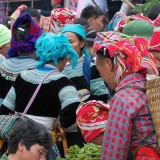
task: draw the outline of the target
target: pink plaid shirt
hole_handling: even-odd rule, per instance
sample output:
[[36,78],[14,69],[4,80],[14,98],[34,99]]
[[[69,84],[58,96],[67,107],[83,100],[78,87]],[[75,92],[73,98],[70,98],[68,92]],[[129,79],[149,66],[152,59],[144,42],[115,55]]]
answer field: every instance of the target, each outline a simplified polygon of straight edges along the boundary
[[[116,89],[116,93],[110,102],[110,106],[111,106],[109,114],[109,116],[104,137],[102,149],[102,155],[101,159],[104,160],[125,160],[130,146],[138,146],[141,141],[141,140],[136,137],[132,132],[133,127],[134,128],[140,132],[144,138],[145,138],[151,134],[154,130],[154,126],[152,122],[150,113],[146,104],[146,94],[141,91],[137,89],[133,88],[123,88],[128,85],[131,86],[137,86],[143,88],[144,88],[144,83],[146,80],[145,75],[144,75],[140,73],[133,73],[135,74],[130,74],[126,76],[125,76]],[[157,138],[155,134],[148,142],[157,143]]]

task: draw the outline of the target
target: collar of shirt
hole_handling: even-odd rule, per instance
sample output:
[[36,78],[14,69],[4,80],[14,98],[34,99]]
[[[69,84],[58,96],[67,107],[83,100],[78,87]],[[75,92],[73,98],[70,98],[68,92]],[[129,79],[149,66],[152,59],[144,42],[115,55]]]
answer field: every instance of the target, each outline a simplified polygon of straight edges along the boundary
[[[131,84],[131,86],[136,86],[144,88],[144,81],[146,81],[146,76],[144,74],[138,73],[131,73],[133,74],[129,74],[122,78],[121,82],[119,84],[115,90],[116,90],[116,92],[123,88],[124,87]],[[136,83],[139,85],[132,85],[137,82],[143,82],[141,83]]]

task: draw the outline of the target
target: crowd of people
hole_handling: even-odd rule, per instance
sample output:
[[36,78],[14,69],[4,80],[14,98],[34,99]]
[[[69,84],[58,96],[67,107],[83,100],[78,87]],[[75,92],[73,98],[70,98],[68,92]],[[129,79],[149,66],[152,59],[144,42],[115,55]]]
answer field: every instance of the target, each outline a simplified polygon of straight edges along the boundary
[[73,10],[63,7],[60,0],[51,0],[51,4],[53,8],[51,11],[39,10],[29,7],[23,4],[17,8],[11,16],[6,19],[6,25],[0,24],[0,115],[16,115],[21,117],[26,107],[37,87],[41,82],[43,78],[47,75],[37,95],[28,111],[16,126],[10,136],[8,142],[4,143],[1,149],[1,160],[8,160],[21,159],[28,160],[32,159],[37,160],[44,159],[49,160],[53,160],[59,157],[64,157],[64,147],[61,142],[53,142],[53,138],[49,131],[53,130],[58,137],[60,135],[57,131],[59,127],[64,131],[68,147],[77,145],[81,148],[87,143],[92,143],[102,146],[101,157],[102,160],[160,160],[160,149],[158,145],[158,139],[148,106],[145,90],[146,75],[160,75],[160,6],[151,7],[148,13],[148,17],[144,16],[139,13],[127,15],[121,12],[116,12],[107,27],[104,18],[108,10],[97,7],[92,4],[86,5],[80,12],[80,6],[77,13]]

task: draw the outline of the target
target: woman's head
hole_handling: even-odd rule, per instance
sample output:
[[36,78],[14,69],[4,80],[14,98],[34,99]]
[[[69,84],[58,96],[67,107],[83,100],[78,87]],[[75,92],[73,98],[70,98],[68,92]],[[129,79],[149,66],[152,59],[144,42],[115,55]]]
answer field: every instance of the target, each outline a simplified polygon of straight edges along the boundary
[[77,123],[79,127],[86,142],[88,142],[93,143],[98,145],[102,145],[103,136],[106,126],[108,118],[109,109],[109,105],[106,104],[102,102],[98,101],[90,101],[86,103],[81,103],[76,112],[77,119]]
[[110,87],[110,88],[114,89],[116,88],[118,84],[117,84],[115,80],[114,82],[115,76],[115,67],[113,62],[114,60],[114,58],[111,58],[107,49],[105,48],[101,48],[101,49],[97,51],[96,63],[97,69],[99,72],[101,76],[104,80]]
[[[37,67],[39,67],[47,63],[53,62],[53,65],[58,66],[61,61],[67,58],[71,60],[72,64],[72,68],[74,68],[77,64],[78,55],[77,54],[72,48],[72,47],[68,41],[68,39],[66,35],[62,34],[56,35],[50,32],[51,33],[45,33],[37,40],[36,45],[36,54],[39,59],[39,63],[38,63]],[[63,68],[64,68],[66,64],[64,62],[64,65],[57,69],[60,69],[61,72]],[[66,60],[65,62],[67,62]]]
[[40,27],[35,23],[30,15],[26,13],[24,13],[19,16],[13,25],[12,29],[12,33],[11,44],[10,48],[7,54],[9,58],[16,57],[20,54],[24,53],[27,54],[31,54],[35,52],[35,45],[36,41],[42,33],[42,31]]
[[79,56],[80,58],[82,53],[87,57],[90,57],[89,53],[85,47],[85,44],[86,34],[85,30],[83,26],[79,24],[68,24],[64,26],[61,33],[63,33],[67,35],[68,39],[71,44],[73,49],[76,51]]
[[51,13],[51,19],[50,28],[50,32],[53,32],[54,34],[58,34],[60,33],[62,29],[65,24],[74,24],[76,21],[76,12],[72,10],[70,10],[67,8],[60,8],[56,9],[53,9]]
[[110,86],[111,81],[117,82],[117,86],[119,83],[125,75],[132,73],[140,72],[144,74],[158,74],[157,70],[155,66],[155,61],[152,55],[147,51],[148,47],[148,42],[146,39],[142,38],[130,37],[124,34],[118,33],[111,31],[109,32],[102,32],[98,33],[94,43],[94,50],[96,51],[97,55],[96,64],[99,71],[101,75],[106,81],[109,86],[113,89],[115,89],[116,85],[112,84],[112,86]]
[[9,138],[8,145],[8,157],[17,157],[17,159],[30,160],[32,159],[37,160],[44,159],[45,155],[47,152],[52,146],[52,138],[50,134],[46,128],[40,124],[33,121],[34,120],[30,120],[24,121],[22,120],[17,124],[15,128],[12,132]]

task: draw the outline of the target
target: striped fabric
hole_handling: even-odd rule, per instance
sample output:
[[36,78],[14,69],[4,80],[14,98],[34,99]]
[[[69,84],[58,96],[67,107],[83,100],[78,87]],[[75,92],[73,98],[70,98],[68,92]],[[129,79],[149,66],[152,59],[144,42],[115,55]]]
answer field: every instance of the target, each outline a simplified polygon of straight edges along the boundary
[[[91,62],[91,66],[90,64],[91,70],[91,75],[90,84],[90,88],[88,88],[88,86],[83,75],[83,68],[84,56],[80,58],[76,67],[73,71],[72,68],[73,67],[69,64],[67,65],[62,73],[66,75],[69,79],[70,78],[75,85],[77,90],[79,91],[79,95],[81,99],[85,100],[87,96],[88,99],[88,94],[90,91],[90,95],[94,95],[99,96],[107,94],[109,94],[108,90],[105,85],[104,82],[100,76],[97,70],[94,69],[96,69],[95,64]],[[83,96],[84,93],[84,98]],[[85,93],[84,91],[85,89]]]
[[12,86],[6,97],[3,101],[3,105],[7,106],[7,108],[13,111],[15,111],[15,103],[16,97],[15,88],[13,87]]
[[61,109],[63,109],[67,106],[73,103],[74,102],[79,102],[78,94],[76,89],[72,86],[67,86],[63,88],[62,88],[59,93],[58,95],[61,103]]
[[0,64],[0,99],[1,97],[0,105],[1,105],[3,100],[6,96],[6,95],[10,89],[13,83],[20,72],[26,69],[32,69],[36,67],[37,61],[32,58],[28,56],[17,56],[19,57],[12,58],[5,60],[1,63]]
[[[131,144],[131,147],[136,147],[143,141],[139,139],[137,137],[132,131],[133,128],[137,130],[141,133],[142,137],[145,138],[149,135],[154,131],[154,127],[148,107],[146,104],[146,94],[141,91],[134,88],[123,88],[128,85],[131,86],[138,86],[142,88],[144,88],[144,84],[146,80],[145,75],[140,73],[132,73],[134,74],[130,74],[123,78],[123,79],[120,83],[116,89],[116,93],[110,102],[110,109],[108,121],[106,126],[106,130],[104,136],[103,144],[102,149],[102,155],[101,159],[104,160],[125,160],[130,146]],[[153,144],[157,143],[157,138],[158,137],[154,136],[149,139],[149,141]]]
[[0,64],[0,68],[1,76],[7,80],[14,81],[15,81],[16,78],[18,74],[22,71],[26,69],[31,69],[35,68],[35,67],[37,63],[37,61],[28,56],[18,56],[20,57],[11,58],[4,61]]
[[[46,66],[38,69],[28,70],[26,70],[20,73],[20,74],[17,78],[13,86],[8,93],[3,102],[3,106],[4,106],[13,111],[19,112],[22,113],[25,107],[29,101],[39,83],[48,72],[50,70],[56,69],[56,71],[49,75],[45,80],[43,84],[40,89],[40,90],[27,114],[38,116],[51,117],[58,117],[59,113],[60,110],[72,108],[70,111],[73,116],[72,110],[76,110],[80,101],[77,91],[73,85],[71,81],[62,74],[55,68],[50,65],[44,65]],[[75,108],[73,107],[76,106]]]

